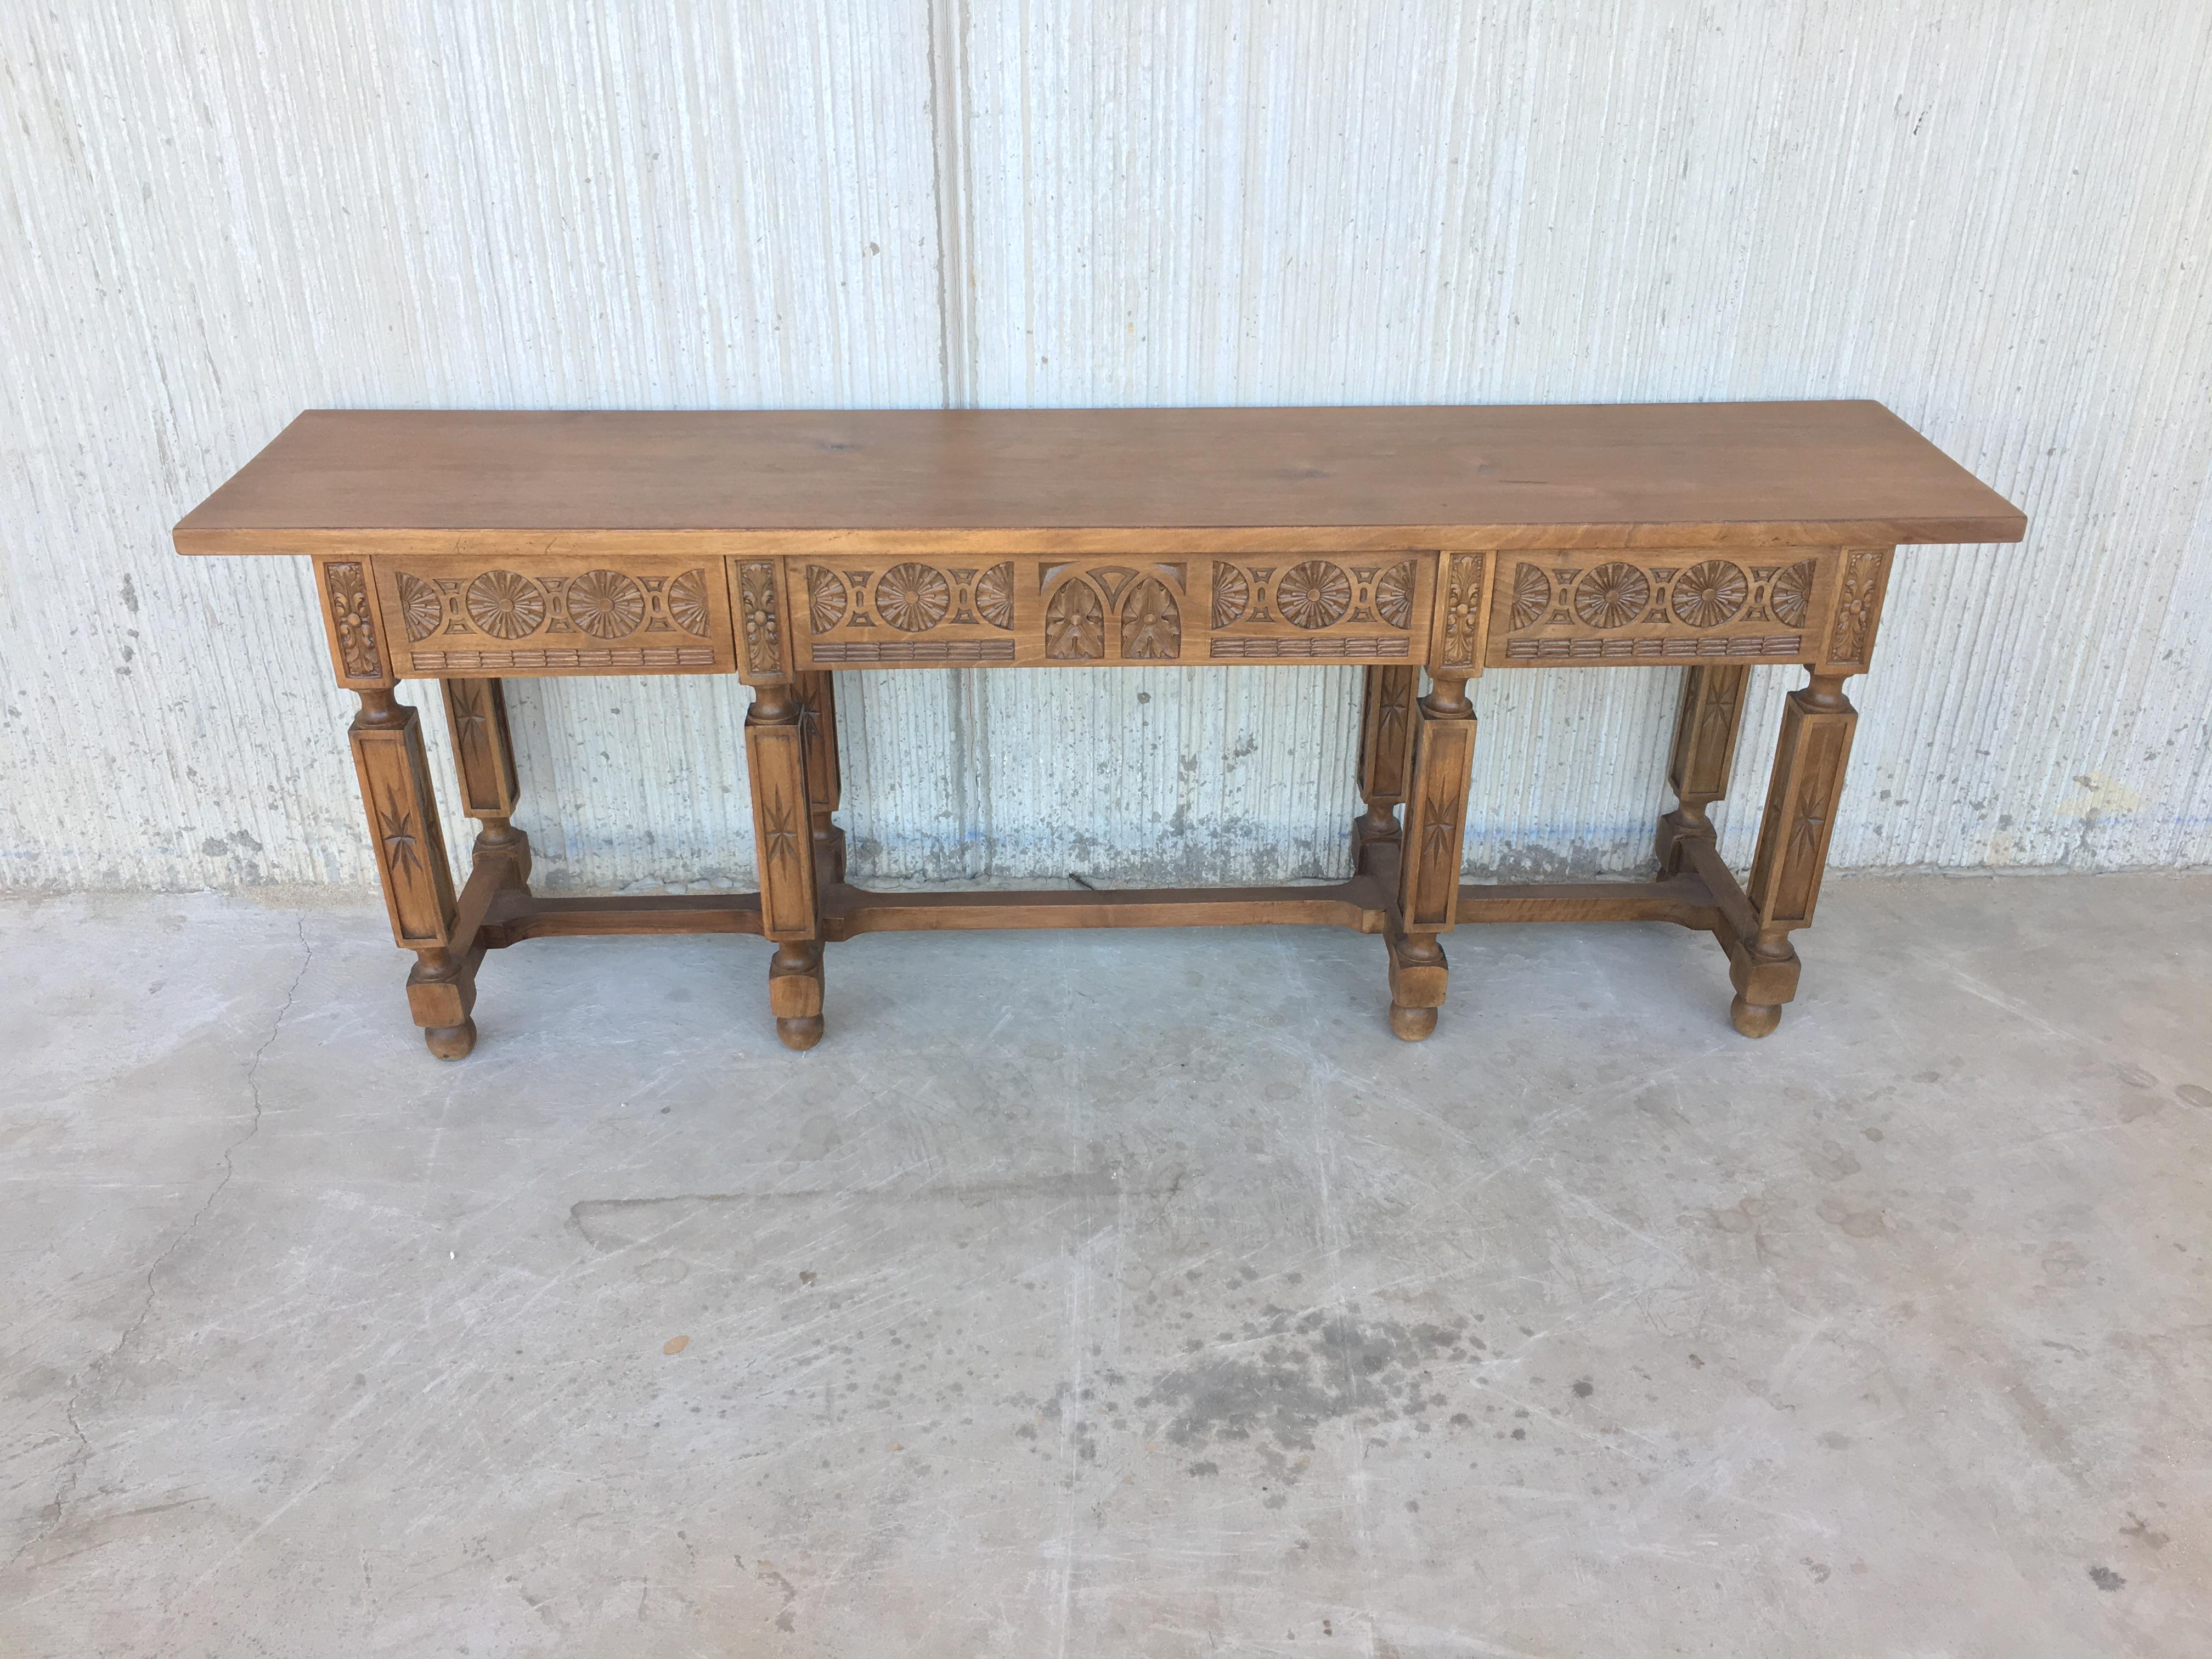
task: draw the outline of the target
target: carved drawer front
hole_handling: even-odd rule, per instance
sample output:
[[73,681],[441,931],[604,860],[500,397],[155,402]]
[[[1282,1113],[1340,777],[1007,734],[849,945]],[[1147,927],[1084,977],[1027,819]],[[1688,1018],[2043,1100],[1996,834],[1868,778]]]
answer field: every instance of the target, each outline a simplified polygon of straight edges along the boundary
[[601,554],[499,559],[379,556],[374,562],[376,593],[398,675],[416,677],[720,672],[735,669],[726,579],[720,558]]
[[1821,656],[1844,556],[1842,549],[1800,547],[1739,550],[1513,551],[1500,553],[1492,596],[1486,661],[1492,666],[1578,663],[1799,662]]
[[1194,555],[1160,558],[1024,555],[997,561],[885,556],[790,558],[786,576],[799,621],[793,630],[798,665],[804,669],[906,665],[1421,660],[1430,624],[1434,554],[1364,552],[1356,556]]

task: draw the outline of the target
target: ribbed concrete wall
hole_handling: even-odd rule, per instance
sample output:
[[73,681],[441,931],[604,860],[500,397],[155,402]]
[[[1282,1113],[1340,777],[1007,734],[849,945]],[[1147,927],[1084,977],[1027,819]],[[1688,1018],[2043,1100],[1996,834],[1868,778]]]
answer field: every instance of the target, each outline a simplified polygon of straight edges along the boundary
[[[2212,8],[2044,0],[1747,0],[1558,6],[900,0],[586,8],[85,0],[0,8],[0,307],[9,362],[0,387],[0,887],[366,880],[368,861],[306,573],[285,561],[180,561],[167,526],[303,406],[755,406],[1601,400],[1857,396],[1883,399],[2030,512],[2026,545],[1904,553],[1834,848],[1840,865],[2110,868],[2212,861]],[[845,816],[872,876],[1223,879],[1334,870],[1352,802],[1352,674],[1328,670],[850,677]],[[576,681],[515,688],[526,809],[549,886],[746,880],[751,854],[732,682]],[[1649,844],[1676,673],[1499,673],[1482,681],[1471,869],[1630,870]],[[1746,858],[1778,698],[1796,675],[1760,670],[1728,840]]]

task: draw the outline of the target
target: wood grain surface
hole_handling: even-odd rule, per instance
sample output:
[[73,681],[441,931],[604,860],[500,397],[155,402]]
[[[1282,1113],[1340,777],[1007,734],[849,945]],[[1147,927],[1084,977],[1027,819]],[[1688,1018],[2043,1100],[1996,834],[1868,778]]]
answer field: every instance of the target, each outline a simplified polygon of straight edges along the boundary
[[308,411],[175,528],[184,553],[579,553],[621,544],[641,552],[1028,547],[1179,550],[1172,532],[1205,532],[1204,546],[1227,549],[1218,532],[1253,530],[1271,546],[1598,547],[2014,541],[2025,533],[2023,515],[1878,403],[1808,402],[1547,406],[1025,410],[624,412]]

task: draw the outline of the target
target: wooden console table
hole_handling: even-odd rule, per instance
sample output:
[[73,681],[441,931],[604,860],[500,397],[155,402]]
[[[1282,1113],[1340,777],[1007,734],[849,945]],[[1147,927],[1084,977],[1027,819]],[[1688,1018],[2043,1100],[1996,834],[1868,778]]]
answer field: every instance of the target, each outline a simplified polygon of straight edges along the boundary
[[[769,1000],[785,1043],[808,1048],[823,1035],[823,945],[878,930],[1322,923],[1383,937],[1395,1032],[1425,1037],[1446,995],[1444,935],[1459,921],[1661,920],[1711,933],[1728,954],[1738,1031],[1771,1032],[1800,976],[1790,933],[1812,920],[1856,714],[1842,687],[1870,663],[1896,544],[2018,541],[2024,517],[1876,403],[975,412],[557,413],[310,411],[177,526],[179,552],[311,556],[337,682],[361,697],[350,740],[395,939],[416,955],[408,1001],[434,1054],[459,1059],[473,1047],[476,975],[484,952],[539,935],[735,932],[773,940]],[[833,675],[841,668],[1322,663],[1366,665],[1353,876],[1337,885],[1183,890],[871,893],[845,882]],[[512,676],[733,672],[755,690],[744,730],[758,851],[758,894],[550,899],[532,893],[501,681]],[[1462,834],[1476,723],[1466,687],[1486,668],[1671,665],[1686,669],[1668,776],[1678,804],[1657,820],[1656,879],[1624,884],[1461,884]],[[1802,663],[1810,682],[1789,695],[1753,864],[1742,884],[1720,860],[1708,808],[1724,793],[1749,665]],[[451,877],[416,711],[393,696],[408,678],[441,683],[465,809],[481,823],[465,884]]]

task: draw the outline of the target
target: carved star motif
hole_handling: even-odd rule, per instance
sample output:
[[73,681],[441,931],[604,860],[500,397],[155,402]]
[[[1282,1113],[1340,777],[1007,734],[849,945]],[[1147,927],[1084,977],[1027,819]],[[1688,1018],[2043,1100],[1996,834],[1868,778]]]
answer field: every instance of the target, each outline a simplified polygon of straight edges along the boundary
[[460,738],[464,743],[472,747],[481,744],[486,738],[487,724],[482,692],[477,688],[465,684],[456,688],[454,698],[455,715]]
[[1456,848],[1460,837],[1460,827],[1455,805],[1449,793],[1431,796],[1426,805],[1423,852],[1425,857],[1448,854]]
[[787,857],[795,858],[797,838],[792,825],[787,807],[781,802],[766,804],[767,827],[765,836],[770,862],[776,862]]
[[1826,793],[1823,791],[1808,794],[1793,832],[1793,848],[1809,852],[1817,848],[1828,810]]
[[417,868],[419,843],[410,813],[392,801],[379,808],[380,840],[386,854],[387,866],[396,873],[411,873]]

